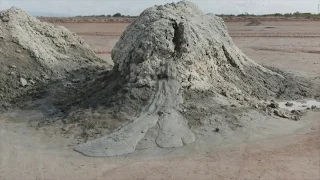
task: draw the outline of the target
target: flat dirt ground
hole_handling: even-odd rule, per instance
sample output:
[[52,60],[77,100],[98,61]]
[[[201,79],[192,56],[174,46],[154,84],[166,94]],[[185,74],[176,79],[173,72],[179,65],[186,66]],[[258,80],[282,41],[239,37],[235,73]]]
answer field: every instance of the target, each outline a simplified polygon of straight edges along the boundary
[[[124,157],[112,158],[89,158],[75,152],[63,142],[63,138],[50,137],[27,126],[25,122],[18,119],[13,120],[0,118],[0,180],[25,179],[37,179],[86,180],[96,179],[117,180],[134,180],[157,179],[170,180],[191,179],[207,179],[218,180],[222,179],[247,180],[263,179],[268,180],[320,180],[320,111],[311,111],[300,121],[309,121],[313,123],[289,135],[275,138],[271,136],[266,140],[255,142],[244,142],[240,144],[224,147],[217,147],[203,155],[196,154],[182,157],[142,158],[128,158]],[[312,22],[263,22],[263,26],[247,27],[245,22],[239,22],[227,23],[230,34],[237,46],[258,63],[277,67],[301,76],[305,76],[320,84],[320,22]],[[110,53],[112,48],[125,28],[129,24],[94,23],[60,24],[77,33],[105,60],[112,64]],[[25,114],[32,119],[32,114]]]

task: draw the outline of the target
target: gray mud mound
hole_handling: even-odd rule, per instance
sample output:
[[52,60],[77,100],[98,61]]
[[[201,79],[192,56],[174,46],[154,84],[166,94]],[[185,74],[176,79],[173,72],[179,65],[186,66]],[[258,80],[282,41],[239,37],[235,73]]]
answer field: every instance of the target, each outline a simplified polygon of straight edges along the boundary
[[[241,127],[241,122],[230,112],[239,112],[247,108],[257,107],[265,101],[272,98],[285,98],[294,99],[309,95],[308,84],[302,83],[289,75],[277,70],[272,70],[257,64],[242,53],[233,43],[222,19],[213,15],[206,15],[193,3],[184,1],[160,6],[156,6],[146,9],[125,31],[112,51],[112,57],[115,65],[112,71],[105,74],[96,80],[81,87],[79,92],[70,94],[61,101],[61,108],[69,112],[69,120],[76,116],[81,117],[89,108],[93,115],[87,119],[93,119],[99,116],[120,126],[111,129],[111,133],[102,137],[77,146],[75,150],[88,156],[113,156],[131,153],[139,146],[154,132],[151,142],[162,148],[169,148],[180,147],[195,141],[195,132],[200,132],[203,127],[212,129],[212,133],[220,131],[216,127],[228,122],[231,130]],[[79,100],[76,104],[74,99]],[[242,107],[237,109],[232,107]]]
[[61,78],[68,72],[91,65],[98,65],[104,62],[95,56],[86,43],[74,33],[72,33],[65,28],[46,23],[41,22],[36,18],[31,16],[19,9],[13,8],[6,10],[0,12],[0,109],[4,107],[7,108],[13,103],[39,91],[47,82],[53,79]]
[[260,20],[255,19],[252,20],[252,21],[245,25],[246,26],[259,26],[263,24],[259,21]]

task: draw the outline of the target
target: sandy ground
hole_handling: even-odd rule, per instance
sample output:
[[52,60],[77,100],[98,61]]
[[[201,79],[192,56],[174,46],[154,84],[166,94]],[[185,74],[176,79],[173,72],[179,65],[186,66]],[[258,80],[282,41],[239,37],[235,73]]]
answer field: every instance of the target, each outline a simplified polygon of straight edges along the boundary
[[[316,76],[320,76],[320,58],[320,21],[315,22],[263,22],[263,26],[256,26],[252,27],[244,26],[248,22],[230,22],[226,23],[230,34],[234,40],[235,44],[247,55],[259,63],[284,69],[291,72],[314,77]],[[110,53],[113,47],[120,37],[121,34],[129,24],[121,23],[85,23],[81,24],[73,23],[61,23],[57,25],[62,25],[81,36],[96,52],[105,52],[99,55],[112,64]]]
[[[0,117],[0,180],[27,179],[81,179],[85,180],[92,179],[132,179],[136,180],[153,179],[169,180],[174,179],[233,179],[238,180],[243,179],[277,179],[316,180],[320,179],[320,111],[309,112],[301,121],[306,122],[304,126],[283,136],[273,136],[269,134],[264,141],[246,141],[232,145],[213,148],[204,154],[195,153],[187,156],[173,157],[145,158],[120,157],[114,158],[89,158],[74,152],[63,137],[49,136],[26,125],[25,121],[32,118],[32,112],[21,118],[9,119]],[[243,23],[236,23],[227,23],[230,33],[238,47],[244,51],[247,55],[259,63],[284,69],[289,72],[308,77],[320,83],[320,22],[269,22],[257,27],[245,27]],[[105,52],[99,55],[112,64],[109,53],[127,24],[73,24],[63,25],[82,36],[87,43],[96,51]]]

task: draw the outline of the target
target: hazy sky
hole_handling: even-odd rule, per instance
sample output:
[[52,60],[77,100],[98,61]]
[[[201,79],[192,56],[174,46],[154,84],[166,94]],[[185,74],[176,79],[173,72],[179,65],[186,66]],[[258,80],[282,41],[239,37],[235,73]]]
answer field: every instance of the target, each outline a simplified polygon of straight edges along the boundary
[[[128,15],[138,15],[146,8],[158,4],[162,4],[180,1],[178,0],[0,0],[0,10],[6,9],[15,6],[21,8],[34,15],[69,15],[69,12],[72,16],[77,15],[107,14],[113,14],[117,12]],[[318,13],[318,8],[319,0],[189,0],[194,2],[203,10],[207,13],[222,14],[238,14],[246,12],[250,13],[259,14],[274,13],[278,12],[282,13],[299,11],[300,12],[305,12]]]

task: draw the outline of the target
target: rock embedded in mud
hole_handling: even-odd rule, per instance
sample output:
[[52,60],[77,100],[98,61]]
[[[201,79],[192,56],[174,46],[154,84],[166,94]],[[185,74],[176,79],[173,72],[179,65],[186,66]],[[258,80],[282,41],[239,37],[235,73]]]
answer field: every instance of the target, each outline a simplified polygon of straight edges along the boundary
[[26,79],[22,78],[20,78],[20,83],[22,87],[25,87],[28,83]]
[[77,83],[81,82],[81,79],[72,79],[72,83]]
[[8,75],[9,75],[13,76],[17,74],[13,71],[9,72],[8,71]]
[[271,102],[269,106],[269,107],[274,108],[279,108],[279,104],[275,102]]
[[292,114],[300,117],[301,116],[305,113],[299,110],[292,110],[291,113]]
[[288,103],[284,104],[288,107],[292,107],[294,104],[290,102],[286,102]]
[[42,74],[42,76],[41,77],[45,80],[49,80],[51,78],[46,74]]
[[290,114],[289,116],[288,114],[285,110],[281,109],[275,109],[274,112],[275,115],[283,118],[290,118]]
[[36,81],[31,80],[28,81],[33,85],[37,84],[34,82]]
[[9,65],[9,68],[15,69],[16,67],[16,65]]

